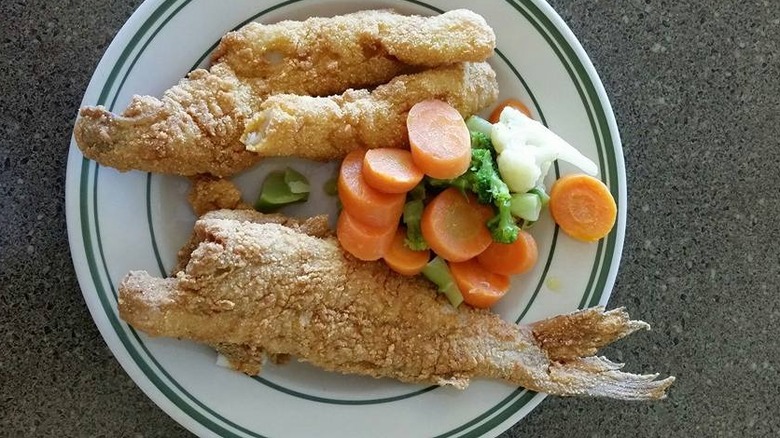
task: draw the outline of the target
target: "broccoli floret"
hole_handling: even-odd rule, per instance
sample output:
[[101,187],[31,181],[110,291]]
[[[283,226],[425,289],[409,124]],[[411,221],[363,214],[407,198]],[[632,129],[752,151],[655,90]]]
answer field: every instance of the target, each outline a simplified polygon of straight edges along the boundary
[[515,242],[518,237],[520,229],[511,213],[508,201],[498,204],[498,214],[487,222],[487,226],[494,241],[507,244]]
[[494,155],[495,152],[489,137],[483,133],[471,131],[472,155],[471,166],[463,175],[451,180],[428,179],[427,183],[434,187],[456,187],[463,192],[467,190],[473,192],[480,203],[495,205],[498,210],[498,214],[488,221],[487,225],[492,235],[494,241],[501,243],[512,243],[517,239],[520,229],[515,221],[510,209],[511,194],[507,185],[500,177]]
[[487,204],[510,198],[508,187],[501,179],[495,168],[495,163],[490,151],[486,149],[474,149],[472,152],[472,160],[470,169],[472,184],[472,191],[477,195],[479,202]]
[[472,150],[472,166],[470,171],[473,175],[473,185],[472,189],[481,203],[493,203],[498,209],[498,214],[487,223],[494,241],[501,243],[513,243],[518,237],[519,229],[511,212],[510,207],[511,195],[508,187],[500,177],[496,167],[494,159],[490,151],[486,149]]
[[476,131],[470,131],[471,143],[472,150],[487,150],[492,152],[494,149],[490,137],[484,133]]

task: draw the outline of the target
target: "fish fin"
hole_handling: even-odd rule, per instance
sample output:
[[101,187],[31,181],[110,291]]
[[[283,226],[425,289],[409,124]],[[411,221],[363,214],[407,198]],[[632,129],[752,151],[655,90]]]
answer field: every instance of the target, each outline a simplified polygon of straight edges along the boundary
[[657,381],[658,374],[642,375],[632,374],[619,371],[623,366],[623,364],[614,363],[603,357],[587,357],[564,363],[553,363],[549,369],[549,384],[556,386],[561,385],[557,392],[560,395],[584,395],[606,397],[623,400],[656,400],[666,398],[666,391],[676,379],[672,376]]
[[531,324],[532,331],[538,343],[552,361],[566,361],[594,355],[601,348],[640,329],[650,329],[646,322],[630,320],[628,313],[622,308],[607,311],[601,306],[577,311],[570,314],[557,316]]
[[440,377],[436,382],[437,385],[442,386],[450,386],[460,390],[463,390],[467,388],[470,382],[470,378],[466,375],[454,375],[447,377]]
[[262,365],[267,357],[274,361],[277,355],[268,355],[262,347],[251,345],[243,345],[227,343],[219,343],[211,346],[227,360],[228,365],[233,369],[244,373],[251,376],[259,375],[262,369]]

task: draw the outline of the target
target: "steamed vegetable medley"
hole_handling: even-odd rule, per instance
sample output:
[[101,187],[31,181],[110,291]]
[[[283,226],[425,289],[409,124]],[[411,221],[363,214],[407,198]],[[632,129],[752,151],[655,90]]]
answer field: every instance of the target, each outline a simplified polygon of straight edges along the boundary
[[[522,103],[511,99],[495,109],[489,120],[473,116],[464,121],[456,109],[442,101],[429,100],[418,103],[410,110],[407,123],[411,150],[391,149],[354,150],[342,161],[337,182],[337,190],[342,209],[337,222],[337,236],[344,249],[360,260],[384,260],[390,268],[404,275],[423,275],[438,286],[454,306],[465,303],[480,308],[491,308],[510,288],[510,276],[527,272],[536,264],[538,251],[534,238],[527,230],[539,219],[541,210],[549,205],[551,215],[564,232],[579,240],[594,241],[606,236],[613,227],[616,217],[616,205],[607,187],[594,176],[599,170],[594,163],[540,123],[532,119]],[[548,197],[543,181],[555,159],[563,160],[580,168],[586,174],[568,175],[555,182]],[[297,175],[276,176],[279,181],[293,182],[281,198],[301,199],[302,187],[296,186]],[[277,205],[277,199],[272,199],[265,204]]]

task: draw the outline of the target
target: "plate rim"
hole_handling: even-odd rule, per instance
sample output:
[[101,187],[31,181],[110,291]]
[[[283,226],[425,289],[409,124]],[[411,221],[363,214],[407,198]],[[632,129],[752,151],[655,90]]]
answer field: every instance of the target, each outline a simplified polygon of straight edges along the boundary
[[[89,231],[77,213],[82,213],[77,181],[84,182],[82,178],[66,176],[66,215],[70,249],[80,288],[94,321],[98,327],[105,342],[133,381],[164,411],[180,424],[198,435],[214,433],[197,420],[187,414],[156,387],[132,359],[104,314],[101,307],[94,303],[91,295],[95,294],[96,281],[89,282],[93,276],[86,265],[86,247],[79,244],[85,230]],[[605,305],[610,297],[621,259],[626,225],[627,190],[622,147],[613,111],[604,87],[589,58],[571,30],[549,4],[541,0],[505,0],[514,5],[519,2],[533,5],[546,17],[575,55],[569,62],[579,62],[584,71],[585,77],[575,76],[584,82],[588,81],[595,91],[595,99],[591,102],[594,112],[598,109],[602,111],[606,123],[609,136],[610,144],[605,144],[605,150],[610,149],[614,154],[617,179],[614,183],[618,202],[618,219],[615,231],[615,241],[610,265],[600,267],[608,270],[597,305]],[[146,22],[166,3],[171,7],[181,0],[145,0],[124,24],[112,41],[95,70],[89,84],[82,103],[93,101],[89,92],[95,93],[96,84],[106,78],[106,71],[119,61],[119,52],[129,44],[128,34],[132,32],[138,33]],[[498,434],[517,421],[537,406],[546,395],[537,394],[523,406],[523,414],[517,409],[501,422],[492,426],[486,433]],[[67,169],[68,175],[79,164],[89,166],[87,159],[83,158],[71,139]],[[184,0],[180,8],[187,4],[191,0]],[[423,3],[412,0],[405,0],[419,4]],[[587,111],[588,104],[583,100]]]

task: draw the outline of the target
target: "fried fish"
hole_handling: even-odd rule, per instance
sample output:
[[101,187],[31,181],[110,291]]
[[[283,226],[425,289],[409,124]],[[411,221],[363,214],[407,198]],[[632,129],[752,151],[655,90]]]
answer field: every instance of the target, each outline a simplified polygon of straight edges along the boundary
[[262,156],[246,149],[240,138],[244,134],[246,121],[257,111],[268,96],[278,93],[324,96],[342,92],[350,88],[372,87],[386,82],[399,74],[462,61],[481,61],[490,56],[495,45],[495,35],[481,16],[466,10],[451,11],[434,17],[407,16],[382,10],[366,11],[330,18],[312,18],[299,22],[288,21],[269,25],[251,23],[225,36],[215,52],[214,63],[209,69],[196,69],[159,98],[148,96],[134,96],[127,108],[119,115],[102,106],[81,107],[74,131],[76,142],[85,157],[122,171],[137,170],[190,176],[203,173],[228,177],[256,164]]
[[132,326],[151,335],[188,339],[211,345],[227,356],[234,369],[258,374],[263,357],[293,357],[330,371],[396,379],[404,382],[429,383],[465,388],[472,378],[496,378],[537,391],[566,396],[587,395],[629,400],[661,399],[675,378],[656,380],[657,375],[636,375],[620,371],[621,365],[593,355],[600,348],[635,331],[648,328],[647,323],[630,320],[625,311],[592,308],[528,325],[511,324],[492,313],[463,306],[454,309],[425,279],[398,275],[379,262],[360,262],[342,251],[334,237],[328,235],[325,217],[310,218],[303,223],[249,211],[220,210],[206,214],[196,223],[192,240],[181,256],[180,270],[169,278],[155,278],[144,272],[130,272],[119,285],[119,315]]

